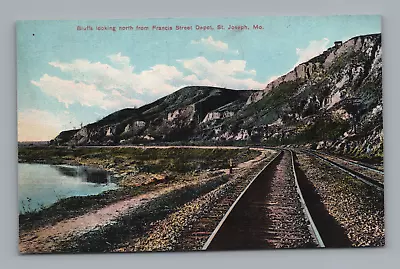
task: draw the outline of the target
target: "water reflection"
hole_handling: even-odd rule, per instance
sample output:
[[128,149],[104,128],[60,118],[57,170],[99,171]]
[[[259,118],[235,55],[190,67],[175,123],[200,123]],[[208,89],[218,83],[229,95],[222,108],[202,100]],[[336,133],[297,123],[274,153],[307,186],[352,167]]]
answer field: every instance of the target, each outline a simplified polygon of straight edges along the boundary
[[74,177],[78,176],[78,169],[76,167],[68,166],[54,165],[56,166],[52,166],[62,174],[67,176]]
[[75,196],[82,196],[95,195],[107,190],[116,189],[117,185],[113,183],[110,174],[103,170],[84,166],[53,165],[18,163],[18,192],[20,212],[26,212],[38,210],[51,205],[60,199]]
[[72,177],[79,177],[81,178],[83,182],[88,182],[100,184],[105,184],[110,183],[111,179],[111,177],[108,172],[103,170],[84,166],[81,166],[77,167],[73,166],[57,165],[58,166],[54,166],[61,174]]

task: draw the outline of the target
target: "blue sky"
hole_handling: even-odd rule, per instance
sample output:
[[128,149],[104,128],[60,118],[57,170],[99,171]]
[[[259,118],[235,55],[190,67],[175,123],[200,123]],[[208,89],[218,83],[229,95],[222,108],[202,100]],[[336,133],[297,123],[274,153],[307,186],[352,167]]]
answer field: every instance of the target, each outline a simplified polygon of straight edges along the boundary
[[[293,17],[197,18],[127,20],[33,21],[17,21],[18,115],[18,141],[46,140],[54,138],[60,131],[95,121],[117,110],[127,107],[139,106],[150,102],[188,85],[208,85],[239,89],[262,89],[273,79],[288,72],[297,64],[308,60],[333,45],[336,40],[346,40],[354,36],[381,32],[381,16],[362,16]],[[119,26],[138,26],[173,26],[173,31],[158,31],[118,30]],[[175,30],[175,25],[196,26],[213,26],[215,30]],[[229,25],[247,25],[251,30],[228,30]],[[117,26],[117,31],[108,30],[98,31],[95,26]],[[77,26],[87,27],[92,25],[93,31],[77,31]],[[252,30],[254,24],[262,25],[263,30]],[[217,25],[224,25],[224,30],[217,30]]]

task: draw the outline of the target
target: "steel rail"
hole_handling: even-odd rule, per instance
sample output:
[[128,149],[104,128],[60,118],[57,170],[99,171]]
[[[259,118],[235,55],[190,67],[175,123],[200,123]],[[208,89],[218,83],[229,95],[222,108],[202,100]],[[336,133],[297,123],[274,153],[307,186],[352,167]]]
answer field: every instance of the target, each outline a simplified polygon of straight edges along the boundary
[[264,167],[249,183],[246,187],[241,193],[228,210],[223,217],[214,230],[205,243],[202,248],[202,250],[207,250],[208,246],[209,246],[220,229],[228,217],[231,212],[239,201],[249,188],[256,179],[269,167],[271,163],[273,163],[282,153],[283,155],[283,151],[280,151],[272,160],[267,163]]
[[295,167],[294,156],[292,150],[287,149],[283,149],[279,148],[280,152],[255,176],[241,193],[225,214],[205,243],[202,248],[202,250],[207,250],[207,249],[221,228],[232,211],[236,205],[252,184],[270,165],[274,161],[285,151],[289,151],[291,155],[292,168],[294,176],[294,180],[297,192],[300,200],[304,215],[309,224],[308,226],[311,234],[315,240],[318,247],[323,249],[325,246],[323,240],[316,226],[308,209],[300,188]]
[[303,212],[306,218],[310,224],[309,228],[317,243],[318,247],[324,248],[326,246],[325,245],[316,226],[308,209],[299,185],[296,171],[294,159],[294,155],[292,150],[289,150],[289,151],[291,155],[292,164],[292,168],[294,176],[295,186],[296,184],[296,189],[300,199],[301,205],[303,209]]
[[352,160],[337,156],[329,154],[324,152],[318,153],[318,152],[314,150],[309,150],[316,154],[320,154],[325,155],[342,160],[343,161],[348,162],[355,165],[360,167],[363,168],[379,173],[384,175],[384,171],[380,170],[381,169],[374,168],[369,166]]
[[300,150],[305,153],[313,156],[329,164],[334,167],[335,167],[348,174],[355,178],[360,180],[366,184],[376,188],[378,190],[383,192],[384,190],[384,184],[362,174],[344,166],[336,163],[326,158],[312,152],[305,150]]

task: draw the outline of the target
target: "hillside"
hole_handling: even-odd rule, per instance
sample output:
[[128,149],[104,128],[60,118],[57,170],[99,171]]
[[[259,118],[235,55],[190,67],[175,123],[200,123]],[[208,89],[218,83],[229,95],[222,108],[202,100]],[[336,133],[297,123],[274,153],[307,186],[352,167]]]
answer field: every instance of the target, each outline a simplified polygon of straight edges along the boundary
[[237,111],[245,105],[246,101],[254,91],[240,91],[214,87],[195,86],[183,88],[152,103],[148,104],[136,109],[132,108],[128,108],[115,112],[96,122],[83,127],[79,130],[64,131],[51,142],[55,144],[92,145],[110,145],[124,143],[142,143],[152,141],[179,141],[186,140],[195,135],[198,128],[202,121],[215,111],[219,110],[228,111]]
[[317,148],[326,148],[348,154],[359,155],[383,155],[383,126],[382,77],[382,57],[381,34],[370,35],[352,38],[337,48],[331,48],[322,54],[307,62],[299,65],[292,71],[269,84],[263,92],[254,93],[247,102],[247,106],[241,110],[234,116],[219,126],[221,135],[216,139],[230,139],[238,133],[231,130],[237,130],[253,141],[263,141],[268,144],[289,144],[318,143]]
[[292,144],[308,144],[313,147],[322,148],[359,156],[383,156],[382,50],[380,34],[355,37],[337,46],[330,48],[322,54],[296,67],[290,72],[267,85],[263,91],[241,91],[210,87],[186,87],[154,102],[136,109],[123,109],[77,131],[63,132],[51,142],[61,144],[90,145],[182,141],[197,141],[223,143],[238,141],[269,145]]

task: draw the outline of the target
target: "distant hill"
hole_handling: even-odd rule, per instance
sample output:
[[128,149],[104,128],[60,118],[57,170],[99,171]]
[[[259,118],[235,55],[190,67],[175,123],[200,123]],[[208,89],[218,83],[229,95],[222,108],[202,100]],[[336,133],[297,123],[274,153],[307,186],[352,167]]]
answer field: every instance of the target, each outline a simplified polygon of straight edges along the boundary
[[21,147],[35,146],[39,146],[48,145],[49,143],[49,141],[18,141],[18,146]]

